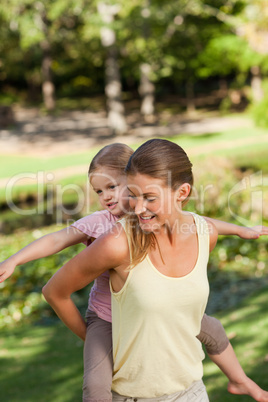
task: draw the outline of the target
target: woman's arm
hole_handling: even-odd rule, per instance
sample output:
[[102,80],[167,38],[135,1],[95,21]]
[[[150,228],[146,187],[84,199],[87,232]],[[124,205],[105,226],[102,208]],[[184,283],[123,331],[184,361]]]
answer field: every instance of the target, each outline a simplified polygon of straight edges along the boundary
[[99,238],[89,247],[84,250],[60,268],[43,288],[43,294],[45,298],[68,328],[82,339],[85,340],[86,328],[84,320],[71,299],[71,294],[87,285],[104,272],[108,270],[115,269],[119,276],[122,280],[121,270],[129,264],[129,254],[128,245],[125,233],[120,232],[121,225],[116,225],[113,229]]
[[268,227],[262,226],[261,225],[252,227],[252,228],[245,227],[234,224],[229,223],[215,219],[206,217],[204,217],[208,223],[209,222],[210,222],[214,224],[217,230],[219,235],[236,235],[244,239],[256,239],[260,237],[262,235],[268,235]]
[[0,283],[12,275],[16,266],[26,263],[33,260],[49,256],[54,254],[62,250],[67,247],[87,240],[88,236],[84,233],[77,229],[73,227],[69,227],[62,230],[44,236],[28,245],[1,263],[0,264]]

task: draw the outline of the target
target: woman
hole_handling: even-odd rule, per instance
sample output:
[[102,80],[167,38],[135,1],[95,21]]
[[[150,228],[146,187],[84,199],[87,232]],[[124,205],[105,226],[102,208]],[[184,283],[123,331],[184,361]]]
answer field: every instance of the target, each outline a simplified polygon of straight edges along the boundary
[[70,298],[73,292],[85,286],[109,268],[112,295],[114,372],[112,388],[114,401],[121,401],[129,398],[163,401],[183,401],[185,397],[192,401],[207,401],[208,399],[202,379],[202,360],[204,356],[201,345],[197,339],[209,292],[206,271],[209,252],[215,246],[217,239],[217,232],[214,226],[195,214],[183,212],[182,208],[189,198],[193,181],[191,164],[185,152],[174,143],[164,140],[150,140],[141,146],[131,157],[126,169],[130,196],[130,204],[135,214],[126,218],[119,223],[109,232],[95,241],[92,246],[75,257],[57,272],[44,288],[44,295],[59,316],[71,330],[85,340],[86,324]]

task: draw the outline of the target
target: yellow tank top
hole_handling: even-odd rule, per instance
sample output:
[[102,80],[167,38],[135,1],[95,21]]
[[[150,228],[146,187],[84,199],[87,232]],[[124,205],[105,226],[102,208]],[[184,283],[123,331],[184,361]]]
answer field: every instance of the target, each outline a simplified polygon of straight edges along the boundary
[[[193,382],[201,379],[203,374],[202,362],[204,355],[201,344],[196,337],[200,331],[201,322],[206,306],[209,293],[209,286],[207,278],[207,264],[209,256],[209,234],[206,222],[201,216],[193,214],[194,219],[197,229],[199,250],[196,264],[192,271],[185,276],[177,278],[165,276],[154,267],[147,255],[144,261],[131,270],[123,287],[119,292],[114,293],[110,284],[112,296],[112,320],[114,372],[112,386],[112,390],[122,395],[133,397],[151,398],[167,395],[187,389]],[[124,220],[121,220],[122,225],[124,228]]]

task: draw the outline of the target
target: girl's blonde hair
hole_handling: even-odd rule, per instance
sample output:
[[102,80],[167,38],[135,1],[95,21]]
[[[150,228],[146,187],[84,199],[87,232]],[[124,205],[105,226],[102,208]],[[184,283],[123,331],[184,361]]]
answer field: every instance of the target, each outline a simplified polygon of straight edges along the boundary
[[129,159],[133,153],[133,150],[128,146],[124,144],[120,143],[114,143],[104,147],[95,155],[90,164],[88,173],[89,175],[95,172],[98,168],[103,167],[107,167],[116,170],[121,174],[125,174],[125,168],[127,164]]
[[[192,165],[184,150],[179,146],[171,141],[160,139],[154,139],[146,142],[137,149],[130,158],[127,164],[125,171],[128,175],[143,174],[156,179],[161,179],[164,185],[169,187],[174,191],[180,187],[183,183],[189,183],[192,189],[193,183]],[[130,250],[132,259],[130,268],[132,268],[140,262],[144,260],[151,246],[155,248],[158,244],[153,232],[147,233],[143,232],[140,227],[137,215],[126,216],[126,225],[129,236]],[[184,206],[187,202],[191,193],[191,191],[187,198],[183,203]]]

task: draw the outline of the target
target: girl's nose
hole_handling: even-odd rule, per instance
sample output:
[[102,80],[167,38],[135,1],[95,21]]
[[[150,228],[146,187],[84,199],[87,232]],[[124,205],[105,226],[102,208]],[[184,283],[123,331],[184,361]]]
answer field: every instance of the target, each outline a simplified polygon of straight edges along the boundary
[[111,199],[111,197],[112,197],[110,192],[108,190],[106,193],[105,191],[103,197],[105,201],[107,201]]

